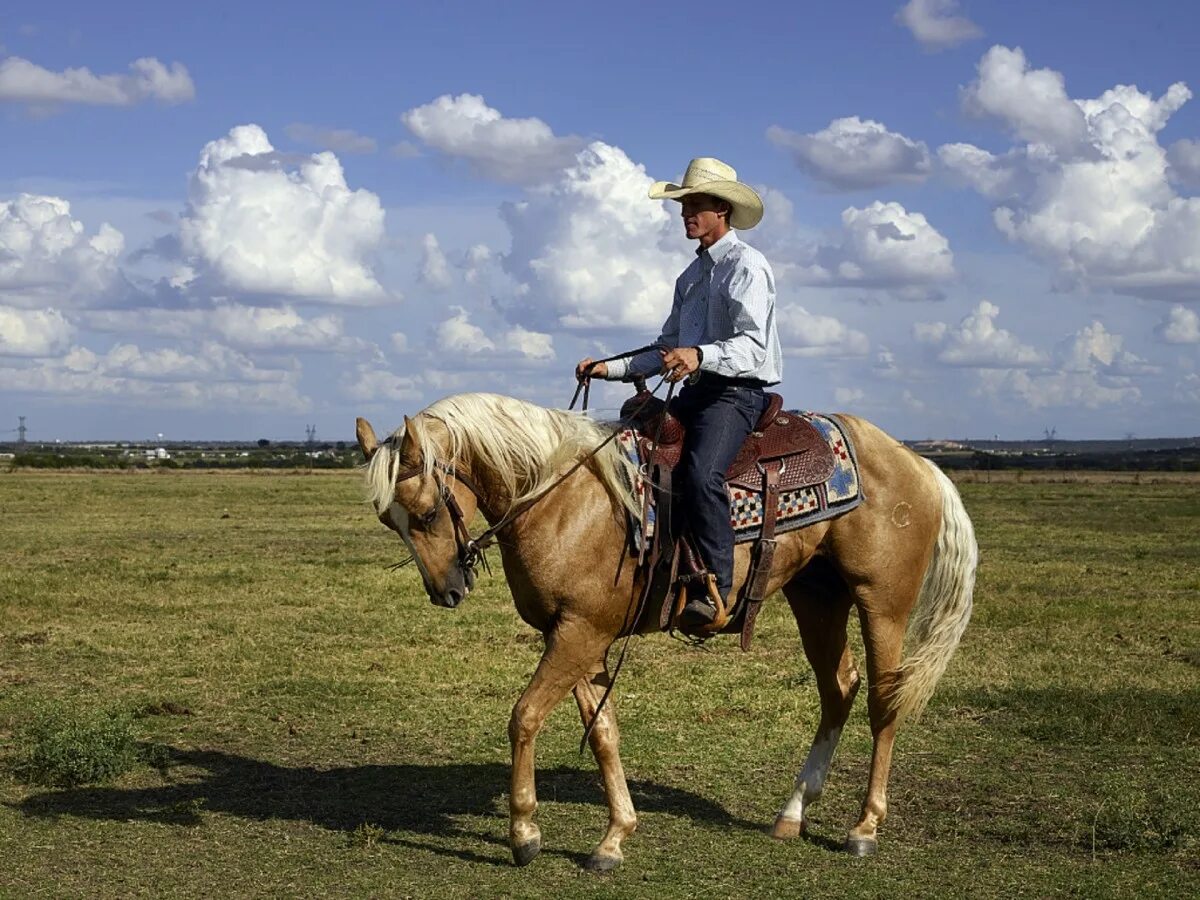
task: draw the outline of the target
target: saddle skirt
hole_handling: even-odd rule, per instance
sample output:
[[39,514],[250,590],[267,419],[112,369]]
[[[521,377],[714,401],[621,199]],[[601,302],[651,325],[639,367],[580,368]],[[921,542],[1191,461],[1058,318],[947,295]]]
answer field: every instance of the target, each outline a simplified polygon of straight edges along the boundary
[[[770,404],[725,474],[730,498],[730,518],[737,543],[755,540],[761,535],[763,520],[762,466],[779,461],[779,488],[775,532],[782,533],[843,514],[858,506],[863,498],[855,452],[843,425],[833,416],[809,412],[783,411],[781,396],[768,393]],[[640,393],[622,407],[622,419],[630,424],[618,437],[629,458],[647,475],[655,466],[672,470],[681,460],[685,429],[678,419],[666,412],[664,402]],[[639,476],[634,489],[650,508],[644,535],[639,523],[634,522],[635,544],[640,547],[649,544],[654,532],[654,508],[659,499],[645,477]],[[636,419],[628,414],[638,409]]]

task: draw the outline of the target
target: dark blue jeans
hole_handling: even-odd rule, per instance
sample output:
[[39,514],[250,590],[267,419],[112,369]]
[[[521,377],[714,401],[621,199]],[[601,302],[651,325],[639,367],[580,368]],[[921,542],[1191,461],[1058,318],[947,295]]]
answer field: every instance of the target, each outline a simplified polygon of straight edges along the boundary
[[724,474],[735,458],[744,441],[768,406],[766,396],[761,387],[733,386],[705,374],[696,385],[687,385],[672,403],[672,411],[687,427],[681,463],[673,478],[672,530],[676,535],[690,532],[703,561],[715,576],[722,598],[728,598],[732,584],[734,535],[730,519],[730,509]]

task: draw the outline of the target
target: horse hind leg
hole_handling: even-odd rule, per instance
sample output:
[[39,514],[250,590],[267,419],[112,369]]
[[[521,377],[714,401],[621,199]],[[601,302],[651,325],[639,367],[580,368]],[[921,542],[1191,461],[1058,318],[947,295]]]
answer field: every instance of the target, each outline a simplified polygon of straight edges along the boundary
[[807,811],[822,795],[831,762],[860,684],[860,679],[847,643],[847,619],[853,600],[840,576],[819,558],[785,586],[783,590],[798,624],[805,653],[814,672],[821,705],[821,719],[803,766],[796,776],[794,791],[777,817],[772,830],[773,837],[784,839],[796,837],[805,830]]
[[[586,869],[599,872],[612,871],[623,861],[622,841],[637,828],[636,815],[619,754],[619,732],[611,695],[590,733],[589,741],[601,773],[609,809],[609,824],[606,834],[584,865]],[[590,674],[575,684],[574,692],[583,724],[586,729],[595,717],[603,693],[610,683],[610,677],[603,663],[598,663]]]

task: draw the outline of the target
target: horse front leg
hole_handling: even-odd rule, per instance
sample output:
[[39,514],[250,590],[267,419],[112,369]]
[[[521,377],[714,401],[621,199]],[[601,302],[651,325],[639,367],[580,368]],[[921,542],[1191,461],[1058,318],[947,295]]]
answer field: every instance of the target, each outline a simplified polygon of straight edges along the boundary
[[[636,815],[619,754],[619,732],[611,695],[590,733],[589,741],[602,775],[609,812],[609,825],[606,834],[584,865],[592,871],[607,872],[617,868],[623,860],[621,842],[637,828]],[[588,676],[576,683],[574,692],[584,727],[588,726],[596,716],[599,702],[610,682],[607,670],[601,661]]]
[[549,712],[601,659],[611,639],[585,624],[560,622],[546,637],[546,648],[531,681],[514,707],[508,729],[512,752],[510,799],[510,846],[517,866],[528,865],[541,850],[540,830],[534,820],[537,807],[535,779],[535,740]]

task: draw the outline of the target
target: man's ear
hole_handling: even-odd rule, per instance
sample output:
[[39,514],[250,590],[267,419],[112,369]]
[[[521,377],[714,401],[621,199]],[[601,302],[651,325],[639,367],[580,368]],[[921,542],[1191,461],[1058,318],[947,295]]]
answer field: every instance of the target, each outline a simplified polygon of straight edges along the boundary
[[365,418],[360,417],[356,419],[356,438],[366,461],[370,461],[378,448],[378,440],[371,424]]

